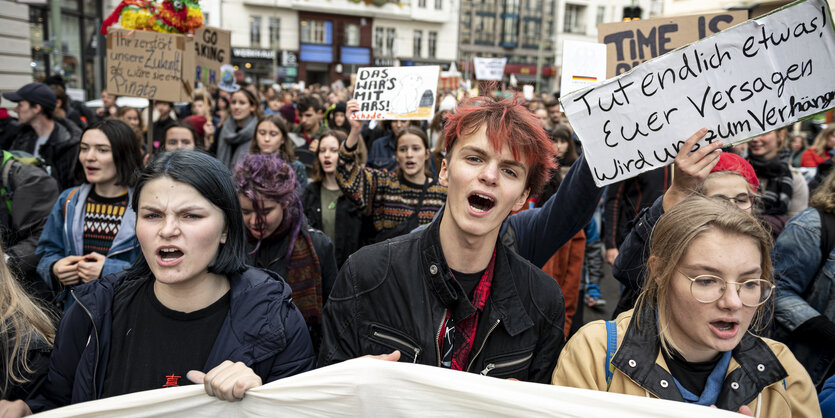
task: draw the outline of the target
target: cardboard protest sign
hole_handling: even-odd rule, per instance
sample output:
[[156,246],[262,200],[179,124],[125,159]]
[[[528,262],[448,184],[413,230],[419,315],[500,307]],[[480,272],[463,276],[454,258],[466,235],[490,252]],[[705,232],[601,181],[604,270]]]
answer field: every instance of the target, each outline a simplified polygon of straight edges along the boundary
[[602,24],[598,25],[598,42],[607,44],[607,79],[623,73],[643,62],[716,33],[747,20],[747,11],[738,10],[712,14],[671,17]]
[[107,36],[106,85],[110,93],[122,96],[131,96],[176,102],[190,100],[194,77],[194,55],[191,39],[183,35],[168,34],[148,31],[130,31],[122,29],[110,29]]
[[231,31],[221,29],[212,27],[204,27],[196,31],[194,35],[195,65],[195,80],[203,84],[203,86],[217,86],[221,78],[220,71],[221,65],[231,64]]
[[628,72],[600,84],[577,91],[561,98],[563,109],[580,139],[596,182],[601,187],[671,163],[687,137],[704,127],[709,130],[700,145],[721,140],[726,144],[737,143],[832,108],[835,92],[835,36],[828,6],[824,0],[810,0],[795,3],[772,14],[745,23],[647,62]]
[[561,84],[560,85],[561,91],[567,93],[595,84],[606,79],[606,45],[588,42],[565,40],[563,44]]
[[474,68],[476,80],[480,80],[501,81],[503,77],[505,67],[507,62],[507,58],[485,58],[473,57]]
[[440,66],[405,66],[403,67],[372,67],[360,68],[357,73],[353,98],[360,102],[360,111],[351,114],[352,119],[361,120],[408,119],[426,120],[431,119],[434,114],[437,87],[440,70]]

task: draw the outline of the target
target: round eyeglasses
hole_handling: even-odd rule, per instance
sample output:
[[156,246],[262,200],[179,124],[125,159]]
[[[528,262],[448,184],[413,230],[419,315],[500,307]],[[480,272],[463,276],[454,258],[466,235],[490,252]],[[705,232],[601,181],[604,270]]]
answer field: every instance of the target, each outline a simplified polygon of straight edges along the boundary
[[691,281],[690,290],[692,296],[701,303],[711,303],[716,301],[723,297],[728,284],[733,284],[738,285],[737,290],[741,303],[748,307],[756,307],[761,305],[766,302],[771,295],[775,286],[768,281],[763,279],[753,279],[742,282],[729,282],[717,276],[711,275],[701,275],[694,277],[690,277],[679,271],[685,277]]
[[746,193],[742,193],[735,196],[731,197],[719,194],[710,196],[712,198],[727,201],[742,210],[746,210],[751,208],[756,198],[756,195]]

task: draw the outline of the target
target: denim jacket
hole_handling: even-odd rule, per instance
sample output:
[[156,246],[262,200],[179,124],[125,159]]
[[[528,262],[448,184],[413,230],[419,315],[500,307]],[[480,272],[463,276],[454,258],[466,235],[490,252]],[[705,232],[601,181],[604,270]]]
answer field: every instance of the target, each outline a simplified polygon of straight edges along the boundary
[[[777,288],[775,314],[778,335],[791,333],[799,326],[811,318],[822,315],[835,322],[835,303],[831,302],[835,296],[835,251],[831,252],[821,269],[821,217],[815,208],[807,208],[791,219],[776,241],[772,255]],[[820,382],[830,365],[835,363],[835,352],[821,347],[813,347],[807,343],[793,338],[784,338],[799,360],[807,369],[816,385]]]
[[[42,256],[37,268],[38,273],[49,287],[58,281],[53,281],[52,268],[53,264],[62,258],[73,255],[83,255],[83,238],[85,207],[87,197],[92,189],[92,184],[84,184],[76,188],[70,188],[62,192],[52,209],[38,243],[36,252]],[[130,207],[130,200],[128,206],[123,216],[119,230],[108,252],[100,277],[120,272],[131,265],[141,251],[135,233],[136,214]],[[134,199],[132,187],[129,191],[130,199]],[[75,189],[79,190],[70,197],[70,193]]]

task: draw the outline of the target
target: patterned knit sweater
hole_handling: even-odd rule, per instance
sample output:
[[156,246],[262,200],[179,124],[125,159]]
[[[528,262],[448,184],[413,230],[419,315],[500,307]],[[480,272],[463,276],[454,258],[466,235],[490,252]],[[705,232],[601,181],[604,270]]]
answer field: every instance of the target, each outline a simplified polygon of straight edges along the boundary
[[[376,231],[381,231],[392,228],[405,221],[412,215],[414,208],[418,203],[422,189],[422,185],[411,183],[399,177],[396,172],[367,168],[355,163],[356,153],[346,151],[343,145],[339,151],[340,162],[337,167],[336,178],[341,189],[347,198],[361,209],[365,215],[372,216],[374,226]],[[446,200],[447,188],[439,184],[434,179],[427,189],[418,218],[419,224],[427,224],[431,222],[436,213],[442,206]]]

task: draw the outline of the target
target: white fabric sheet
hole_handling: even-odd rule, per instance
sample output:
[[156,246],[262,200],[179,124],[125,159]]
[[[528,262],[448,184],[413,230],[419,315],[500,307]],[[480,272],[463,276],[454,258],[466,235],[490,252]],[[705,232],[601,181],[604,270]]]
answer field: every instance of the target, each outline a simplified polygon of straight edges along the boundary
[[201,385],[152,390],[69,406],[39,414],[44,417],[139,417],[156,416],[179,417],[275,417],[279,416],[302,417],[366,416],[433,417],[495,416],[623,417],[668,417],[685,418],[740,417],[727,411],[663,400],[540,384],[504,380],[433,367],[368,359],[356,359],[281,380],[250,390],[241,402],[230,403],[208,396]]

